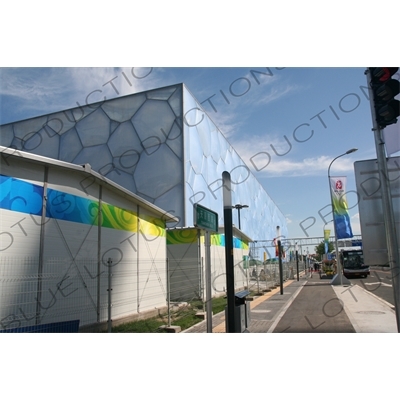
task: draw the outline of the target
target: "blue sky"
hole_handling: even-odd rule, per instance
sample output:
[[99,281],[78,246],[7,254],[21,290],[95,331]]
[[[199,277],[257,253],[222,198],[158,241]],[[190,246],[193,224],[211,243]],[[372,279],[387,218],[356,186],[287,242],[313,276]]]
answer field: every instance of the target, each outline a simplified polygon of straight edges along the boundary
[[[286,68],[278,67],[210,68],[137,68],[128,67],[124,68],[0,68],[0,123],[2,124],[53,112],[83,104],[133,93],[181,82],[185,84],[253,172],[257,178],[286,217],[290,237],[322,236],[325,222],[330,221],[330,199],[327,172],[329,164],[335,157],[354,147],[359,148],[357,152],[340,158],[334,162],[331,168],[331,175],[347,176],[347,197],[353,233],[360,234],[357,200],[353,165],[355,161],[376,158],[369,102],[367,98],[365,68]],[[332,223],[325,226],[333,229]]]

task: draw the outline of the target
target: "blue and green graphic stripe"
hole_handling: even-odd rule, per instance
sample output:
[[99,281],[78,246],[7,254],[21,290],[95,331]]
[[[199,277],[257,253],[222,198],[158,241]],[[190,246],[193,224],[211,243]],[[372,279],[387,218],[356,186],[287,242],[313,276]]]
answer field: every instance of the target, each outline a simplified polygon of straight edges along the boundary
[[[99,202],[49,188],[47,192],[46,213],[46,217],[61,220],[92,225],[99,225]],[[0,175],[0,208],[40,216],[42,211],[43,187],[35,184],[11,177]],[[135,212],[108,204],[102,202],[101,211],[101,227],[134,232],[138,232],[138,218]],[[165,226],[161,219],[145,215],[140,215],[140,231],[145,234],[155,236],[165,236]]]

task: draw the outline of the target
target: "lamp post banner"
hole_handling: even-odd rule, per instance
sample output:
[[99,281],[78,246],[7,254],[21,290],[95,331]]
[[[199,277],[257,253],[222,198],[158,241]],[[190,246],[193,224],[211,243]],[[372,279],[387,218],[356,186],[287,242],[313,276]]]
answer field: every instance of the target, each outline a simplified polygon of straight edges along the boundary
[[347,177],[330,177],[330,185],[332,197],[333,217],[335,225],[337,238],[338,239],[352,238],[353,236],[352,230],[350,222],[350,217],[348,213],[348,207],[346,197],[346,189]]
[[324,230],[324,240],[325,254],[327,254],[328,253],[329,245],[330,230]]

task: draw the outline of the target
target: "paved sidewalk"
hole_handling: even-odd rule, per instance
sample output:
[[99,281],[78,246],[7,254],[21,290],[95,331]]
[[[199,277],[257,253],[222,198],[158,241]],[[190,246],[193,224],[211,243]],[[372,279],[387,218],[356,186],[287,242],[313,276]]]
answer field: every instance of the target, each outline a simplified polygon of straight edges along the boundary
[[357,333],[398,333],[395,312],[393,306],[370,292],[357,285],[353,285],[350,287],[332,286],[336,295],[343,305],[344,309]]
[[[320,279],[318,273],[301,277],[299,281],[293,280],[284,282],[283,295],[279,287],[249,302],[251,312],[250,323],[248,329],[249,333],[358,333],[397,332],[396,317],[392,306],[364,289],[356,285],[346,286],[331,286],[329,280]],[[225,333],[225,311],[213,316],[213,333]],[[181,333],[206,333],[206,321],[203,321]]]
[[324,280],[308,280],[302,287],[296,298],[289,306],[287,310],[278,322],[276,327],[273,332],[278,333],[288,332],[297,333],[354,333],[355,331],[351,322],[344,310],[342,305],[329,282]]

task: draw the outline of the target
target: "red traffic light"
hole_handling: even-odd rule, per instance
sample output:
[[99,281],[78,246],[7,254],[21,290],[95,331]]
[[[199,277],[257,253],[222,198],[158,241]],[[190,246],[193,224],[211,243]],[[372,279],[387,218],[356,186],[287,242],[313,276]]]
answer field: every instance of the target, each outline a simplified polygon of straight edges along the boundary
[[397,123],[397,118],[400,114],[400,102],[394,98],[400,93],[400,81],[392,78],[392,76],[400,69],[397,67],[375,67],[369,69],[371,76],[371,86],[373,93],[373,100],[376,116],[376,121],[381,128]]
[[398,70],[400,68],[396,67],[380,67],[378,68],[371,68],[372,76],[373,80],[377,80],[381,82],[385,82],[391,78]]

